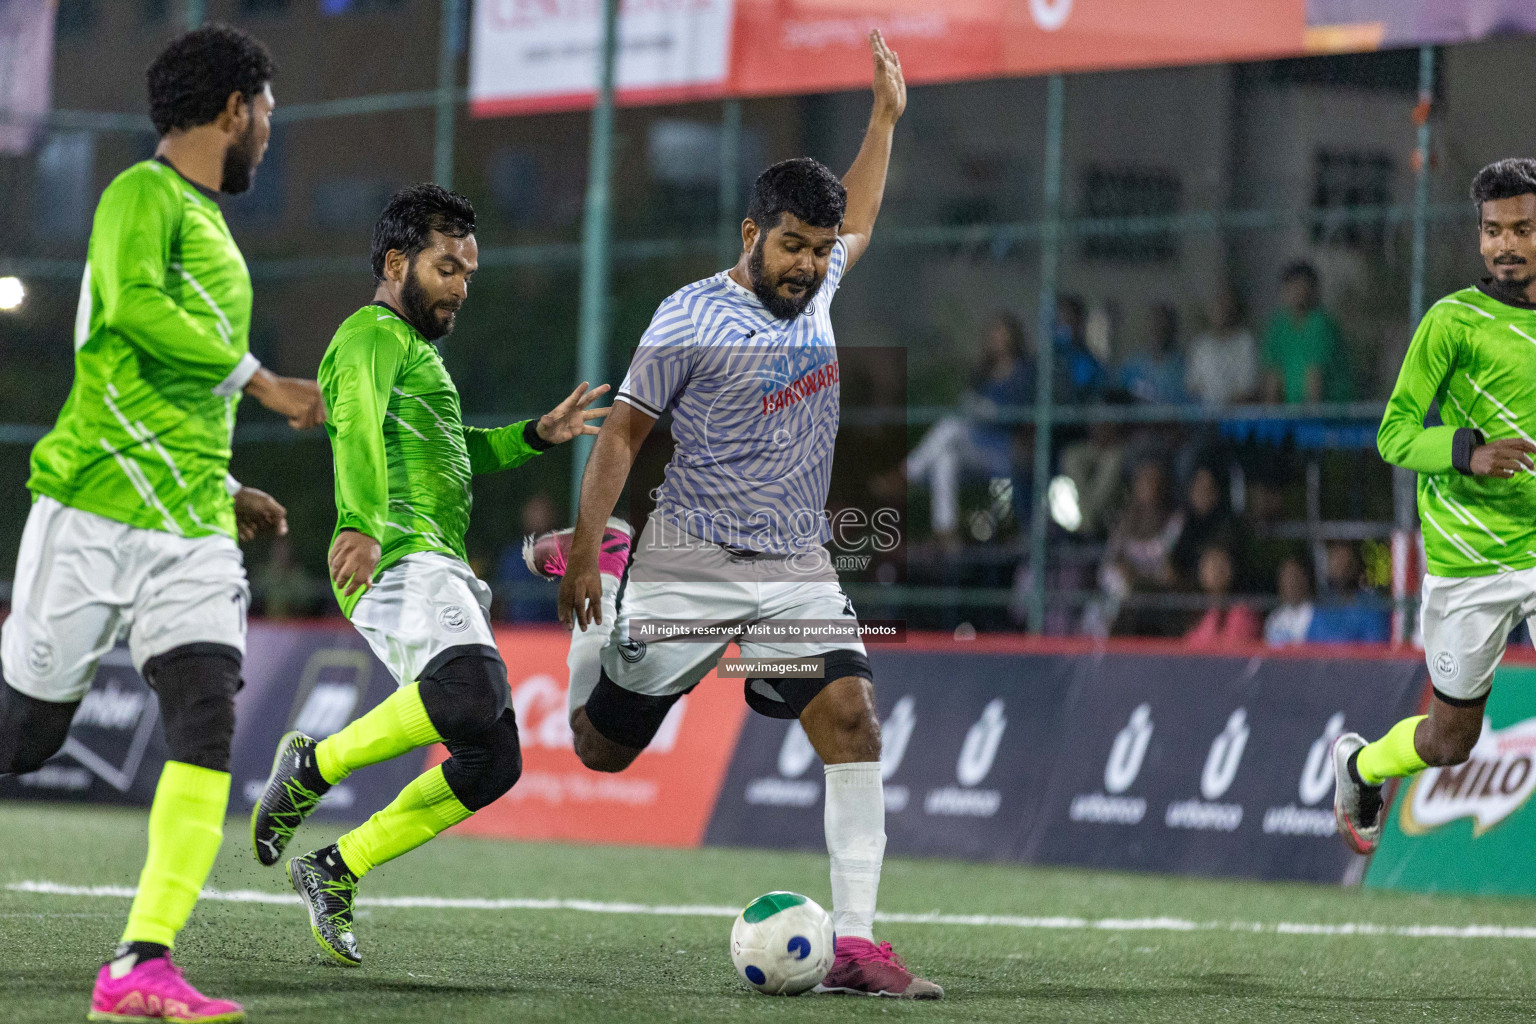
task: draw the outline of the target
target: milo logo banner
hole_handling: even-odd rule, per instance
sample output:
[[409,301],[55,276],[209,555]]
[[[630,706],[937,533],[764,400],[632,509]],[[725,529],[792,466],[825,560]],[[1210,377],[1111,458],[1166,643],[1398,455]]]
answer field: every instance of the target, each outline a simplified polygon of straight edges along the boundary
[[1483,894],[1536,895],[1536,810],[1528,806],[1536,785],[1536,667],[1508,665],[1497,670],[1481,736],[1466,763],[1456,767],[1426,769],[1399,791],[1389,811],[1382,843],[1366,875],[1367,886],[1423,891],[1452,891]]
[[[1338,882],[1357,875],[1362,865],[1333,834],[1331,744],[1345,730],[1377,735],[1419,705],[1426,672],[1417,658],[1342,658],[1325,653],[1223,657],[1062,647],[1061,653],[1030,653],[1025,643],[1006,654],[1007,642],[924,646],[923,640],[871,651],[882,723],[888,849],[894,853],[1016,860],[1109,868]],[[820,763],[797,724],[748,716],[705,839],[708,844],[822,847],[823,782]]]

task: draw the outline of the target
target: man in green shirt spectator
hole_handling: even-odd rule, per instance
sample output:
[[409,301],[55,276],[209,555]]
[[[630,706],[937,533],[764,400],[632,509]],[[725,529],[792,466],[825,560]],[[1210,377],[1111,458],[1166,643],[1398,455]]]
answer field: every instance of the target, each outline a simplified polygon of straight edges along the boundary
[[1287,267],[1281,277],[1285,307],[1274,314],[1265,332],[1263,351],[1263,393],[1267,402],[1292,404],[1327,401],[1347,401],[1353,397],[1353,387],[1341,333],[1336,320],[1321,306],[1319,278],[1316,269],[1306,262],[1296,262]]

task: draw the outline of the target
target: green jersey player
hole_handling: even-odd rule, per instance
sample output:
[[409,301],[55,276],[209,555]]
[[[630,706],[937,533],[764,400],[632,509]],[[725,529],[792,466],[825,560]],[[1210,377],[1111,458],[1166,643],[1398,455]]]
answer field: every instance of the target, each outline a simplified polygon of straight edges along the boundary
[[107,187],[95,212],[74,335],[74,381],[56,425],[34,448],[28,485],[33,498],[17,563],[11,611],[0,640],[0,772],[32,772],[59,749],[102,656],[126,633],[133,664],[156,691],[170,757],[160,775],[148,821],[148,852],[120,947],[98,976],[90,1018],[120,1021],[163,1017],[203,1022],[244,1019],[238,1004],[204,997],[184,981],[168,956],[218,852],[230,785],[229,756],[249,594],[237,541],[264,528],[286,531],[284,509],[264,493],[239,486],[228,473],[235,411],[243,391],[302,427],[319,423],[324,411],[315,382],[279,378],[262,369],[247,349],[252,296],[247,268],[219,210],[217,196],[247,190],[270,137],[272,61],[262,43],[234,29],[213,25],[181,36],[162,52],[147,71],[151,116],[161,136],[154,159],[129,167]]
[[[1418,471],[1418,499],[1428,571],[1422,587],[1422,633],[1434,691],[1428,715],[1405,719],[1373,744],[1350,732],[1335,741],[1336,811],[1340,832],[1354,851],[1369,854],[1379,841],[1383,814],[1381,787],[1386,779],[1410,776],[1429,766],[1464,763],[1479,737],[1492,677],[1511,629],[1536,615],[1536,402],[1536,160],[1510,158],[1487,166],[1475,176],[1470,193],[1478,208],[1482,254],[1490,275],[1478,285],[1453,293],[1431,307],[1414,336],[1379,430],[1379,448],[1387,462]],[[1442,425],[1425,427],[1425,417],[1437,402]]]
[[395,195],[373,230],[374,301],[343,322],[321,363],[320,382],[331,413],[328,425],[335,461],[337,523],[329,563],[340,606],[402,687],[372,711],[320,742],[295,731],[282,738],[267,785],[252,815],[252,845],[258,861],[274,865],[295,829],[328,789],[358,768],[443,742],[452,756],[413,781],[390,805],[328,847],[288,861],[289,877],[308,908],[313,935],[330,955],[347,966],[360,963],[352,910],[358,880],[374,867],[408,852],[507,792],[520,777],[521,755],[506,673],[489,623],[490,590],[467,565],[464,538],[469,520],[472,476],[517,466],[547,448],[582,434],[594,434],[607,410],[586,408],[609,388],[581,385],[548,415],[487,431],[462,424],[457,391],[433,342],[449,334],[478,263],[473,210],[466,198],[433,185],[416,185]]

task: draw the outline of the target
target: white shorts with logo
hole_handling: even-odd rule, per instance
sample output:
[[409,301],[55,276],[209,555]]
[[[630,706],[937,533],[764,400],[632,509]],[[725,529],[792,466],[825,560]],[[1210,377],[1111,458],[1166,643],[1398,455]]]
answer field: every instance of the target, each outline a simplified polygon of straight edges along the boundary
[[222,535],[188,538],[160,530],[138,528],[40,496],[33,504],[24,527],[16,569],[11,613],[0,630],[0,671],[10,686],[37,699],[59,702],[80,701],[90,688],[99,660],[126,634],[133,664],[140,672],[149,659],[190,643],[217,643],[244,652],[249,591],[240,550],[233,540]]
[[349,619],[401,686],[418,680],[423,670],[444,650],[462,645],[496,646],[490,620],[491,590],[462,560],[434,552],[408,554],[384,571],[354,607]]
[[1476,577],[1425,576],[1421,592],[1421,624],[1426,656],[1433,685],[1439,693],[1456,700],[1478,700],[1490,691],[1493,674],[1504,652],[1507,636],[1523,619],[1529,621],[1536,637],[1536,568]]
[[[820,562],[803,583],[794,581],[801,574],[789,568],[786,559],[766,556],[740,557],[720,546],[696,540],[685,553],[657,548],[658,520],[653,516],[644,529],[620,598],[615,630],[602,652],[602,669],[623,690],[650,696],[668,696],[689,690],[714,668],[730,642],[737,642],[743,659],[810,658],[841,650],[865,655],[865,646],[859,638],[792,642],[745,638],[733,628],[781,620],[804,620],[857,625],[856,613],[820,548],[812,556]],[[650,619],[710,624],[721,628],[719,640],[633,640],[632,625]],[[780,698],[758,682],[753,685],[770,701]]]

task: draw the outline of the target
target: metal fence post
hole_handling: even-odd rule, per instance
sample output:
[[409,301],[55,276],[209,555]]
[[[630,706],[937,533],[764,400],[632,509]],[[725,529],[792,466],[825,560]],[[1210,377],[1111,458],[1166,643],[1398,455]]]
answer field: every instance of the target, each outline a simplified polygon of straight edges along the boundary
[[1033,583],[1029,604],[1029,627],[1033,634],[1044,632],[1047,588],[1047,536],[1049,521],[1047,494],[1050,478],[1054,343],[1061,232],[1061,191],[1064,114],[1064,77],[1058,73],[1047,80],[1045,151],[1043,165],[1043,197],[1038,319],[1036,332],[1037,350],[1033,492],[1030,546],[1030,565]]
[[[611,192],[614,122],[614,83],[618,25],[618,0],[604,0],[597,96],[592,115],[588,174],[583,227],[579,327],[578,377],[597,385],[605,374],[609,311],[611,236]],[[579,507],[581,477],[592,446],[592,437],[582,436],[575,439],[570,490],[572,519]]]
[[717,221],[718,261],[722,269],[735,265],[742,247],[740,229],[742,215],[739,209],[740,147],[742,128],[741,102],[735,98],[725,100],[722,107]]
[[435,106],[436,110],[434,147],[433,180],[444,188],[451,189],[453,175],[457,69],[459,56],[463,49],[464,29],[464,0],[442,0],[440,20],[440,47]]
[[[1414,114],[1417,124],[1417,141],[1414,158],[1415,188],[1412,212],[1412,263],[1410,287],[1410,327],[1415,330],[1424,313],[1427,266],[1427,241],[1430,171],[1431,113],[1434,87],[1435,47],[1426,45],[1419,52],[1419,101]],[[1417,591],[1417,552],[1416,473],[1401,467],[1393,467],[1394,527],[1391,544],[1393,605],[1392,640],[1394,644],[1406,643],[1410,633],[1412,595]]]

